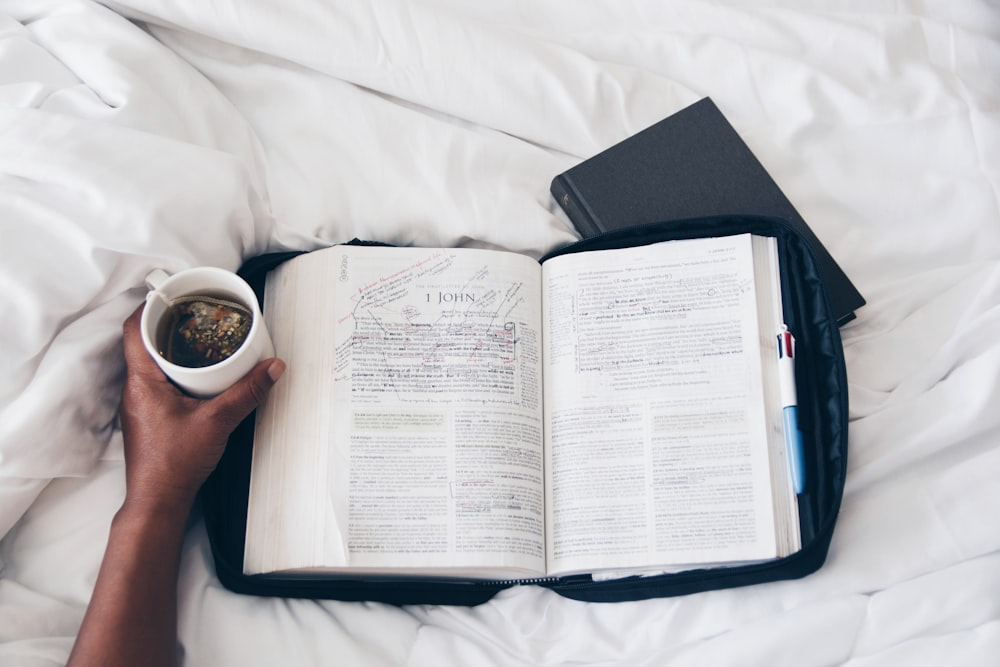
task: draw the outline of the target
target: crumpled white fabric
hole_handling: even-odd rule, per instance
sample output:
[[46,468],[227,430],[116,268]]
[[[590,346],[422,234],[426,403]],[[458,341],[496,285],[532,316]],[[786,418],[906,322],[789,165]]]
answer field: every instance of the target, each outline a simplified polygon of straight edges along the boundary
[[142,299],[146,272],[205,264],[235,269],[248,257],[274,250],[313,248],[358,237],[400,244],[505,248],[538,256],[577,237],[548,197],[554,175],[703,96],[710,94],[870,302],[843,331],[851,397],[850,467],[843,507],[827,564],[807,579],[676,598],[609,605],[584,604],[533,587],[514,588],[475,608],[262,599],[231,594],[215,580],[203,527],[195,517],[184,552],[179,633],[185,664],[633,665],[772,664],[804,665],[990,664],[1000,652],[1000,448],[1000,85],[1000,18],[988,3],[802,2],[621,2],[415,0],[181,1],[0,0],[0,476],[0,665],[63,665],[93,585],[110,521],[123,493],[120,433],[114,427],[122,372],[120,323]]

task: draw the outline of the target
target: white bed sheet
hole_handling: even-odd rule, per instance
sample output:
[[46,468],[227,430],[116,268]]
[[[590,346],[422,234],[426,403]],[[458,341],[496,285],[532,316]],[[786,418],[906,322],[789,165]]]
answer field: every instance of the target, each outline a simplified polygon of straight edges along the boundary
[[548,183],[557,173],[705,95],[713,97],[869,301],[843,331],[849,373],[851,414],[848,485],[828,562],[806,579],[669,599],[604,605],[575,602],[534,587],[515,588],[478,607],[410,606],[253,598],[229,593],[215,579],[202,524],[193,517],[180,580],[180,637],[187,665],[327,664],[408,665],[995,664],[1000,651],[1000,50],[1000,11],[995,2],[643,2],[548,0],[472,3],[455,0],[165,1],[1,0],[0,10],[0,499],[0,665],[63,665],[96,577],[110,520],[123,493],[123,463],[115,417],[122,373],[119,324],[143,297],[142,279],[150,269],[209,264],[235,269],[247,257],[278,249],[309,249],[358,237],[400,244],[502,247],[536,255],[577,238],[549,201]]

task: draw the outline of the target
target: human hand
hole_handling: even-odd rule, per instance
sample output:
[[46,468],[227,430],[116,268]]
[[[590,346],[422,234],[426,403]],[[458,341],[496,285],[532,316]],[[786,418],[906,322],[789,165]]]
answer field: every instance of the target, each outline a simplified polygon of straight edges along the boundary
[[124,323],[123,328],[127,375],[122,398],[121,413],[126,469],[126,504],[137,505],[153,510],[165,510],[186,515],[199,489],[220,460],[230,433],[264,398],[285,369],[285,363],[278,359],[264,360],[228,390],[212,399],[200,399],[189,396],[171,383],[159,368],[142,343],[139,324],[143,306],[139,306]]

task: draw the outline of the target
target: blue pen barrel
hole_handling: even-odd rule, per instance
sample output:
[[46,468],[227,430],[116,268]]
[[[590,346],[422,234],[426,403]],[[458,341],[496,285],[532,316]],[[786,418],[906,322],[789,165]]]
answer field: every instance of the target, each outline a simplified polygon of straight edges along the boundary
[[783,419],[784,433],[793,485],[796,494],[802,494],[805,489],[805,472],[804,447],[801,432],[798,427],[797,406],[788,406],[783,409]]

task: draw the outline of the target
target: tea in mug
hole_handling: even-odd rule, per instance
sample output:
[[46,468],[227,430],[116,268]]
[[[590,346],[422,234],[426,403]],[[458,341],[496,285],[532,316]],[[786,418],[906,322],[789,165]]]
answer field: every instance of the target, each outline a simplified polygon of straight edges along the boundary
[[252,314],[250,310],[238,302],[206,295],[192,295],[174,299],[160,320],[158,340],[159,351],[166,360],[181,366],[197,368],[213,365],[228,358],[237,351],[247,338],[252,324]]

